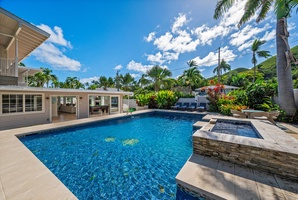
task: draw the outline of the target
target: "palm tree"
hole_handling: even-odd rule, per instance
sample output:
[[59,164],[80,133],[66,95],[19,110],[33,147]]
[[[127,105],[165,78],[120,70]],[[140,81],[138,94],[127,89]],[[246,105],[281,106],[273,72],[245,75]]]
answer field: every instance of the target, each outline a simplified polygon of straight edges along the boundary
[[253,43],[251,49],[253,53],[252,62],[252,63],[254,66],[254,72],[253,83],[255,82],[256,74],[256,67],[257,61],[256,56],[260,57],[267,58],[270,56],[271,56],[269,52],[269,51],[260,50],[260,46],[266,43],[266,41],[264,40],[255,39]]
[[109,86],[109,82],[108,79],[104,76],[100,76],[99,81],[99,87],[103,87],[104,91],[105,89],[106,91]]
[[63,87],[72,89],[76,89],[85,88],[85,85],[81,83],[77,77],[67,77]]
[[120,76],[120,82],[124,91],[128,91],[132,88],[130,88],[132,85],[134,81],[134,79],[131,75],[130,73],[126,73],[123,77],[122,73]]
[[218,73],[218,78],[220,84],[220,82],[222,73],[222,69],[225,73],[227,70],[231,70],[231,66],[223,59],[222,60],[220,63],[220,65],[216,67],[213,71],[213,73],[217,73],[216,72]]
[[45,68],[41,67],[43,75],[45,79],[45,82],[47,86],[48,89],[49,85],[49,82],[52,81],[57,81],[58,79],[56,75],[50,73],[52,73],[52,70],[48,69],[50,68]]
[[[287,18],[290,17],[291,12],[298,4],[298,0],[246,0],[246,4],[244,9],[244,13],[239,22],[237,27],[239,27],[249,20],[254,16],[256,11],[259,10],[258,16],[255,22],[260,22],[265,18],[271,7],[273,5],[275,9],[277,19],[276,28],[276,34],[277,62],[278,92],[279,103],[281,107],[285,111],[287,115],[294,115],[296,111],[296,107],[294,98],[293,83],[292,77],[291,62],[295,61],[294,57],[290,50],[288,39],[289,34],[287,30]],[[215,10],[214,17],[216,19],[220,18],[237,0],[218,0]]]
[[166,68],[161,68],[161,67],[157,65],[148,70],[147,72],[148,78],[149,76],[152,80],[154,87],[155,91],[159,91],[160,87],[161,87],[168,77],[172,76],[172,75],[171,71]]
[[196,85],[202,78],[200,71],[196,68],[198,67],[193,67],[189,68],[190,69],[184,71],[182,76],[181,78],[184,84],[185,85],[189,87],[189,93],[192,94],[192,87]]
[[187,64],[191,69],[191,67],[195,67],[198,66],[197,62],[194,60],[189,60],[188,62],[187,60]]
[[149,84],[150,82],[151,81],[146,78],[148,76],[146,74],[142,74],[141,78],[139,79],[138,84],[141,88],[143,88]]

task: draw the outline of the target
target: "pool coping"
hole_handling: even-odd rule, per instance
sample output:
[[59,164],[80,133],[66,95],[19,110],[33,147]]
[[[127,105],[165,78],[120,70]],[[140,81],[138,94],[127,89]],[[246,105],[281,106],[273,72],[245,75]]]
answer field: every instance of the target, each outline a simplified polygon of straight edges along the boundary
[[153,112],[163,112],[178,113],[200,115],[205,115],[205,113],[195,113],[157,109],[151,109],[147,110],[136,111],[131,114],[123,113],[90,118],[86,118],[56,123],[46,124],[0,131],[0,199],[8,200],[21,199],[63,199],[74,200],[78,198],[52,173],[28,148],[17,138],[23,136],[42,132],[46,132],[55,129],[65,128],[88,124],[102,121],[130,116]]

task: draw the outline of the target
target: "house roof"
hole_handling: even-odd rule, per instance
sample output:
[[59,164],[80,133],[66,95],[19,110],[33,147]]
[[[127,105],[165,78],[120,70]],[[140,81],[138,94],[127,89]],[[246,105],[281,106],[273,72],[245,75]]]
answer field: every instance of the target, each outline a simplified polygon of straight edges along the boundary
[[8,52],[9,58],[15,58],[15,47],[16,35],[18,39],[18,60],[20,61],[27,57],[34,50],[50,37],[50,34],[40,29],[28,22],[18,17],[2,8],[0,8],[0,45],[5,47]]
[[[204,89],[213,89],[218,86],[214,85],[211,85],[213,86],[205,86],[194,90],[197,91]],[[239,87],[226,85],[223,85],[223,88],[226,89],[239,89]]]
[[35,87],[31,87],[13,86],[0,86],[0,92],[43,92],[62,93],[76,93],[81,94],[79,93],[96,94],[117,95],[119,95],[120,94],[132,96],[134,94],[133,92],[117,91],[93,90],[79,89],[75,89],[57,88],[49,88]]

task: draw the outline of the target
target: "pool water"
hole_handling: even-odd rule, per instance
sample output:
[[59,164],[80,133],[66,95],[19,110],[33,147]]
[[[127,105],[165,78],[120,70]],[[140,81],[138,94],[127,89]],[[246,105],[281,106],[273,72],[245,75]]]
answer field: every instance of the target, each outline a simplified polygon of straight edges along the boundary
[[228,134],[241,136],[255,138],[261,138],[261,136],[253,129],[252,125],[247,123],[241,122],[223,121],[217,121],[211,131],[225,134]]
[[[202,116],[186,115],[177,115],[154,112],[153,113],[116,119],[78,127],[61,130],[35,135],[27,136],[20,139],[79,199],[176,199],[176,187],[175,177],[191,154],[192,152],[192,126],[196,121],[201,120]],[[182,197],[177,197],[177,199],[185,199]]]

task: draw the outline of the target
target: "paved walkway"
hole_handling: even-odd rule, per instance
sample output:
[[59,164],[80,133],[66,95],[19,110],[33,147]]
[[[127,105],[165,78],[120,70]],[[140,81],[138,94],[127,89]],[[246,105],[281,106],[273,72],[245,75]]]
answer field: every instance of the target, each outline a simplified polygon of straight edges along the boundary
[[183,187],[189,188],[196,193],[204,197],[210,197],[206,199],[224,199],[233,200],[239,199],[244,200],[248,199],[261,200],[272,200],[276,199],[281,200],[298,200],[298,182],[291,182],[272,174],[263,172],[216,159],[195,154],[193,154],[176,177],[176,182]]

